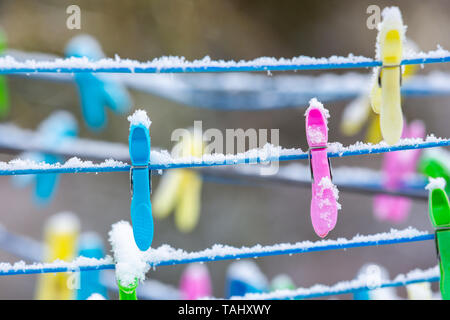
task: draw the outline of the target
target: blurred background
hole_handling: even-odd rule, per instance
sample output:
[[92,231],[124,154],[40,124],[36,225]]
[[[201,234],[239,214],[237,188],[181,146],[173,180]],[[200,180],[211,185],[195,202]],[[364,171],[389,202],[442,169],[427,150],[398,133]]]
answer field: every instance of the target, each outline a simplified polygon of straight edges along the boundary
[[[346,55],[350,53],[373,57],[377,32],[366,27],[367,7],[375,3],[382,8],[391,5],[400,6],[409,37],[424,51],[434,50],[437,44],[449,49],[450,5],[448,1],[376,1],[354,0],[292,1],[146,0],[123,1],[1,0],[0,5],[0,25],[8,36],[8,48],[48,53],[63,56],[66,43],[77,34],[90,34],[97,39],[108,57],[118,56],[145,61],[164,55],[184,56],[189,60],[209,56],[213,59],[251,59],[263,56],[277,57]],[[204,182],[202,193],[202,210],[199,224],[192,233],[182,234],[174,226],[173,215],[166,219],[155,221],[154,247],[166,244],[189,251],[200,250],[218,243],[236,246],[265,245],[306,240],[319,240],[312,228],[309,215],[310,189],[269,185],[264,187],[225,185]],[[54,200],[47,207],[39,208],[32,203],[31,189],[16,190],[6,176],[0,178],[1,209],[0,222],[11,231],[39,240],[43,240],[43,226],[48,217],[62,211],[73,211],[81,220],[81,231],[95,231],[103,236],[108,251],[107,235],[113,222],[130,219],[129,173],[110,173],[106,174],[63,174]],[[331,285],[341,280],[353,279],[362,265],[368,262],[379,263],[387,268],[391,276],[417,268],[429,268],[437,264],[434,242],[427,242],[273,257],[255,260],[268,279],[282,272],[291,276],[297,286],[306,287],[319,283]],[[304,129],[304,104],[295,108],[267,111],[220,111],[189,107],[144,93],[130,90],[134,108],[145,108],[153,122],[151,128],[152,145],[168,149],[172,147],[170,139],[173,130],[192,126],[195,119],[203,121],[203,128],[279,129],[281,146],[307,148]],[[8,75],[11,105],[10,116],[3,121],[34,130],[51,112],[60,109],[73,113],[79,122],[81,137],[115,142],[128,143],[128,123],[125,116],[108,112],[108,127],[99,134],[88,131],[82,120],[77,90],[74,84],[43,81]],[[402,229],[410,225],[419,229],[432,231],[426,201],[415,201],[408,221],[398,225],[376,221],[372,212],[373,197],[341,191],[340,200],[342,207],[336,228],[327,236],[331,239],[388,231],[392,227]],[[403,111],[407,120],[421,119],[426,123],[427,132],[443,137],[450,136],[448,97],[434,98],[404,98]],[[0,276],[0,299],[33,299],[37,276]],[[353,137],[344,137],[339,130],[340,115],[349,100],[325,105],[331,112],[329,140],[347,145],[364,139],[364,131]],[[333,159],[333,167],[352,165],[380,169],[382,156],[375,155]],[[150,271],[146,277],[177,286],[183,266],[169,266]],[[230,261],[207,264],[213,279],[214,296],[223,297],[226,268]],[[81,7],[81,30],[66,29],[66,7],[75,3]],[[426,65],[419,73],[449,69],[448,64]],[[15,262],[18,258],[0,249],[0,261]],[[398,295],[405,296],[404,288],[398,288]],[[297,72],[304,74],[318,75],[322,72]],[[12,156],[2,155],[2,160],[10,160]],[[153,187],[158,186],[158,178],[154,178]],[[356,70],[367,75],[370,70]],[[266,76],[275,78],[281,73]]]

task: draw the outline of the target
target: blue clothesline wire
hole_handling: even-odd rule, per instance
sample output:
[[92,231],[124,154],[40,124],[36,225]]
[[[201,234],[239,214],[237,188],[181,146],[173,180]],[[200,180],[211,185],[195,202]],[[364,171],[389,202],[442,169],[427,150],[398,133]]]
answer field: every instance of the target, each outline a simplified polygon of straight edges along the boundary
[[[267,163],[273,161],[282,161],[303,160],[308,159],[308,153],[302,152],[275,156],[270,156],[266,158],[256,157],[246,157],[229,160],[194,162],[196,161],[169,163],[154,163],[150,162],[148,166],[149,170],[159,170],[183,168],[193,168],[245,164]],[[132,165],[126,164],[119,166],[108,166],[88,165],[65,167],[41,168],[17,169],[0,169],[0,175],[20,175],[31,174],[54,173],[89,173],[112,172],[129,172]],[[328,152],[330,158],[384,153],[403,150],[420,149],[446,146],[450,146],[450,139],[444,139],[438,141],[417,143],[413,144],[396,145],[383,147],[357,148],[351,150]]]
[[[171,259],[154,262],[148,262],[151,267],[178,265],[199,262],[210,262],[251,258],[255,258],[273,256],[298,254],[322,251],[339,250],[353,248],[375,246],[387,245],[425,241],[434,239],[434,234],[424,234],[410,237],[406,236],[397,238],[365,241],[359,241],[337,244],[303,246],[305,247],[282,249],[275,249],[263,251],[245,252],[236,254],[218,255],[205,254],[201,256],[181,259]],[[19,268],[10,268],[0,267],[0,276],[33,274],[46,273],[71,272],[111,269],[115,268],[115,264],[103,263],[89,263],[85,265],[80,264],[73,268],[69,266],[39,267],[33,269]]]
[[[351,294],[361,291],[368,291],[376,289],[386,288],[393,287],[399,287],[406,286],[411,284],[427,282],[438,282],[441,278],[438,276],[424,276],[424,277],[412,279],[404,281],[399,280],[397,281],[388,281],[384,282],[375,288],[364,285],[346,289],[339,289],[333,290],[331,287],[330,290],[325,290],[321,292],[310,293],[306,294],[294,294],[295,290],[296,289],[292,290],[292,295],[288,294],[282,297],[271,297],[265,300],[280,300],[303,299],[308,299],[334,295]],[[252,294],[252,300],[257,298],[258,294]],[[242,299],[246,296],[241,297],[237,296],[231,298],[236,299]],[[261,294],[262,297],[265,294]]]
[[[249,65],[248,64],[226,65],[220,66],[197,63],[191,66],[189,63],[184,63],[180,66],[166,66],[158,64],[147,66],[137,66],[123,67],[119,66],[115,67],[58,67],[44,66],[28,67],[0,66],[0,74],[29,73],[120,73],[203,73],[208,72],[212,73],[217,72],[256,72],[279,71],[312,70],[346,69],[363,68],[378,67],[382,66],[382,61],[368,60],[362,61],[339,63],[304,63],[296,64],[294,63],[280,64],[281,63]],[[430,57],[407,59],[402,60],[400,64],[405,65],[441,63],[450,62],[450,55],[439,57]],[[38,62],[43,64],[43,61]]]

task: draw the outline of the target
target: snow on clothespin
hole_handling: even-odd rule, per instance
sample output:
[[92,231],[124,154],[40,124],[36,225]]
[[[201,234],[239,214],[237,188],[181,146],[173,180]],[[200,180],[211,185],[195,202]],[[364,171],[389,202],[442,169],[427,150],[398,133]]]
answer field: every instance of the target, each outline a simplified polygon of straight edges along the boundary
[[407,295],[409,300],[432,300],[433,298],[433,293],[431,289],[431,284],[428,282],[424,282],[420,283],[416,283],[412,284],[406,286]]
[[[9,95],[7,83],[6,78],[5,76],[0,75],[0,118],[5,118],[9,113],[10,106],[9,103]],[[0,29],[0,55],[2,55],[5,50],[7,46],[7,39],[5,34],[1,28]]]
[[229,267],[227,271],[226,280],[226,297],[227,299],[234,296],[243,296],[248,293],[259,293],[268,292],[269,289],[267,277],[262,273],[257,264],[252,261],[237,261],[232,263]]
[[388,144],[393,145],[399,141],[403,130],[403,118],[401,106],[401,96],[400,89],[402,81],[401,69],[401,65],[406,26],[403,25],[402,17],[400,11],[397,7],[389,7],[384,9],[382,13],[383,19],[378,27],[379,31],[377,38],[376,54],[376,58],[382,61],[382,67],[375,69],[376,75],[378,82],[378,86],[374,86],[370,95],[372,108],[375,113],[380,114],[380,126],[382,135],[384,139]]
[[134,112],[135,113],[127,118],[130,122],[129,145],[129,151],[132,165],[130,170],[131,190],[132,197],[130,211],[134,237],[136,244],[140,250],[145,251],[150,247],[153,239],[153,225],[152,208],[150,200],[151,184],[151,173],[148,167],[150,159],[151,142],[149,133],[149,129],[151,122],[144,110],[138,110]]
[[311,172],[312,185],[311,218],[313,227],[317,235],[323,238],[335,227],[340,206],[338,202],[338,189],[332,182],[331,169],[327,153],[328,132],[327,119],[329,116],[328,110],[323,107],[323,105],[314,98],[310,101],[310,105],[305,114],[306,118],[306,135],[309,147],[309,156]]
[[370,263],[362,266],[358,273],[358,278],[364,280],[367,286],[371,290],[364,290],[356,291],[353,295],[354,300],[397,300],[398,298],[395,288],[390,287],[382,288],[378,288],[382,281],[389,280],[389,274],[387,270],[383,267],[376,264]]
[[112,224],[112,228],[109,234],[109,240],[112,246],[115,264],[115,274],[119,289],[119,296],[120,300],[137,300],[136,292],[139,282],[145,281],[145,275],[150,267],[145,260],[144,252],[139,249],[133,240],[133,231],[128,222],[122,221]]
[[[38,145],[50,148],[59,145],[66,140],[77,136],[78,130],[76,119],[67,111],[56,111],[40,124],[37,130],[36,145]],[[13,184],[18,187],[22,187],[34,181],[34,202],[40,205],[44,205],[50,202],[55,191],[59,180],[59,175],[54,173],[47,174],[27,175],[16,175],[12,177]],[[25,152],[19,158],[31,160],[37,162],[44,162],[49,164],[53,164],[64,160],[59,156],[50,154],[31,152]]]
[[[79,220],[73,213],[67,212],[63,212],[50,217],[46,224],[44,232],[45,244],[45,262],[54,262],[55,260],[72,261],[75,257],[79,228]],[[36,299],[41,300],[70,300],[74,298],[74,290],[77,286],[78,277],[74,274],[64,273],[59,273],[55,274],[40,274],[37,286]]]
[[435,237],[436,247],[440,270],[440,289],[443,300],[450,300],[450,221],[450,206],[448,197],[445,191],[445,180],[442,178],[429,178],[430,182],[426,187],[429,192],[429,213],[431,222],[435,230]]
[[[177,169],[175,170],[168,170],[161,179],[161,181],[155,192],[153,199],[153,206],[155,217],[160,218],[166,218],[175,208],[175,223],[179,231],[184,232],[189,232],[193,230],[198,223],[201,209],[201,202],[202,180],[199,174],[193,170],[185,169]],[[173,153],[180,157],[202,157],[204,146],[202,138],[202,134],[193,130],[187,130],[188,134],[183,135],[181,142],[174,147]]]
[[436,178],[440,177],[444,179],[446,183],[445,191],[450,195],[450,152],[442,148],[433,148],[425,150],[424,151],[421,158],[419,162],[419,171],[425,175],[432,178]]
[[[107,290],[101,281],[102,270],[93,270],[91,271],[81,271],[79,274],[79,287],[76,292],[76,300],[84,300],[89,299],[92,295],[97,294],[101,295],[103,298],[107,297]],[[78,256],[82,256],[88,258],[94,258],[99,259],[104,258],[104,249],[102,240],[98,234],[93,232],[90,232],[81,234],[78,244]]]
[[[347,136],[352,136],[358,133],[367,121],[369,122],[366,133],[366,142],[376,144],[382,141],[382,137],[380,127],[380,121],[379,114],[373,113],[371,106],[371,100],[378,110],[381,102],[381,89],[378,83],[378,69],[367,87],[371,89],[370,93],[372,100],[369,99],[369,92],[364,92],[346,106],[342,115],[341,126],[341,132]],[[418,69],[418,65],[405,65],[402,69],[402,83],[404,83],[414,75]],[[411,39],[406,39],[403,49],[403,55],[410,55],[419,51],[417,46]]]
[[[386,189],[391,190],[396,190],[402,187],[402,182],[415,173],[421,150],[418,149],[385,153],[383,160],[383,184]],[[411,205],[411,198],[386,195],[376,195],[374,199],[374,213],[377,218],[382,221],[386,220],[396,223],[401,223],[407,219]],[[417,120],[412,122],[409,126],[405,124],[403,134],[403,138],[424,138],[425,134],[425,127],[422,121]]]
[[198,263],[194,263],[187,266],[183,273],[181,277],[180,284],[180,290],[183,300],[196,300],[202,298],[211,296],[212,292],[211,287],[211,281],[209,272],[207,267],[203,264]]
[[[131,104],[131,100],[126,89],[119,79],[108,75],[95,74],[83,72],[75,73],[75,80],[79,90],[82,112],[84,118],[87,125],[94,130],[101,130],[106,124],[106,115],[105,106],[110,107],[114,112],[122,114],[127,112],[130,108]],[[93,37],[86,35],[80,35],[73,38],[68,44],[65,51],[67,57],[71,57],[84,58],[95,61],[105,57],[99,44]]]

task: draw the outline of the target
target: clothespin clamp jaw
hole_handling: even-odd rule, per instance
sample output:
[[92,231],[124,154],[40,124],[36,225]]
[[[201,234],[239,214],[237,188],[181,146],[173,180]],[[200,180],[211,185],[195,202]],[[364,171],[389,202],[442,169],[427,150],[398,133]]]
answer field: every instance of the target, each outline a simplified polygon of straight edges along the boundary
[[[321,149],[325,149],[327,148],[326,144],[325,146],[311,147],[309,147],[308,152],[308,160],[310,169],[311,183],[314,184],[314,174],[311,161],[312,157],[311,152],[312,150]],[[327,158],[328,160],[329,169],[330,173],[331,181],[333,178],[331,162],[330,158]]]
[[440,282],[440,288],[443,299],[448,300],[450,299],[450,284],[448,276],[450,265],[450,206],[448,197],[443,188],[435,188],[430,190],[429,201],[429,210],[431,223],[435,229],[435,243],[437,255],[439,263],[441,277]]
[[153,237],[153,226],[152,209],[150,199],[150,174],[148,166],[150,159],[150,149],[151,145],[149,131],[148,127],[142,124],[133,124],[130,126],[129,143],[129,149],[132,165],[130,171],[130,186],[132,197],[130,210],[134,237],[137,247],[143,251],[147,250],[151,245]]
[[310,106],[306,112],[306,135],[309,147],[308,156],[310,165],[312,184],[311,217],[313,227],[317,235],[324,238],[335,226],[337,221],[337,214],[338,206],[336,198],[334,194],[334,187],[331,182],[332,178],[331,168],[327,153],[328,131],[325,109],[316,101],[312,101]]
[[392,145],[398,142],[401,136],[403,129],[403,117],[401,107],[401,94],[400,90],[402,83],[402,69],[401,65],[403,51],[404,33],[405,28],[403,24],[401,14],[398,8],[386,8],[383,12],[383,20],[380,26],[378,37],[377,58],[382,61],[382,66],[378,68],[377,79],[378,85],[373,87],[371,94],[371,102],[374,112],[380,114],[380,126],[382,135],[384,139],[388,144]]

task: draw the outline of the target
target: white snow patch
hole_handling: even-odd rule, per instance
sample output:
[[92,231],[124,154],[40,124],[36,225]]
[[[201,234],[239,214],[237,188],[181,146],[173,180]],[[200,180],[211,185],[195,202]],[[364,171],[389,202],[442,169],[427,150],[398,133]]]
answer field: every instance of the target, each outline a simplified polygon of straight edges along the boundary
[[109,240],[112,246],[112,250],[114,255],[114,259],[116,264],[116,276],[121,285],[126,287],[135,283],[135,281],[145,281],[145,273],[149,270],[150,266],[146,263],[144,253],[138,249],[135,243],[132,229],[129,223],[125,221],[121,221],[112,225],[112,229],[109,233]]
[[134,125],[138,125],[140,124],[144,125],[148,130],[151,124],[151,121],[147,115],[147,113],[145,110],[139,109],[132,114],[133,115],[128,116],[127,120],[130,122],[130,127]]
[[446,183],[445,179],[441,177],[435,178],[429,177],[429,182],[426,186],[425,189],[430,191],[436,189],[445,189],[446,185]]

